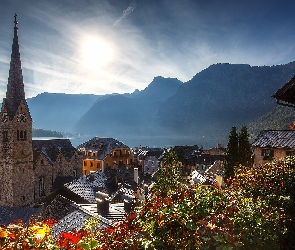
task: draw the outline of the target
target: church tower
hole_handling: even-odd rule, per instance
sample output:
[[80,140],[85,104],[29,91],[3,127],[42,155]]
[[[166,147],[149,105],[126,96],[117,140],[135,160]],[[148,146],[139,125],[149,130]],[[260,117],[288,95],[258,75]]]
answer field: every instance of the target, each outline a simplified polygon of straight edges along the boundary
[[14,15],[14,34],[11,57],[8,81],[6,96],[3,100],[0,116],[0,205],[11,206],[25,206],[31,204],[34,200],[34,178],[33,161],[32,138],[32,120],[26,100],[25,95],[23,79],[20,56],[18,38],[17,15]]

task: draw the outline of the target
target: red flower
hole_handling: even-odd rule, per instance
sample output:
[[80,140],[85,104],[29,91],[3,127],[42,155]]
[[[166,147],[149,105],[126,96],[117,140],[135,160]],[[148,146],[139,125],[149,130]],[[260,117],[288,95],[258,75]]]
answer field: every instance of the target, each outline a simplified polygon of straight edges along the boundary
[[58,222],[57,220],[52,218],[53,219],[45,219],[43,222],[43,224],[45,224],[49,226],[50,227],[54,226],[52,225]]

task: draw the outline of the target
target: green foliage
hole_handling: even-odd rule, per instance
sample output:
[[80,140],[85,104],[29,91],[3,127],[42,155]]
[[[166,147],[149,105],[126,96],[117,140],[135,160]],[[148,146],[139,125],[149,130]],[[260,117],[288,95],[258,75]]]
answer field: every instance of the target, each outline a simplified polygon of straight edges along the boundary
[[224,162],[225,174],[224,172],[225,179],[229,178],[234,176],[234,169],[239,163],[239,155],[238,151],[239,143],[239,137],[235,126],[233,126],[229,136],[229,140],[228,143],[224,160]]
[[182,167],[179,162],[177,155],[171,148],[166,154],[158,171],[157,181],[154,188],[156,190],[157,194],[164,197],[171,192],[173,192],[176,190],[180,189],[184,185],[186,184],[185,179],[183,175]]
[[[125,249],[135,250],[140,249],[253,249],[295,249],[295,157],[289,157],[282,160],[257,167],[251,167],[239,165],[236,170],[236,175],[226,183],[224,190],[214,186],[208,187],[200,185],[194,186],[182,185],[173,190],[169,189],[165,196],[157,192],[151,194],[141,207],[137,208],[136,214],[129,215],[124,221],[115,223],[111,226],[100,228],[96,226],[100,221],[93,217],[86,221],[84,230],[61,233],[56,241],[50,236],[50,228],[53,223],[43,222],[34,222],[26,227],[23,223],[17,221],[6,227],[0,226],[0,249]],[[167,166],[174,166],[175,158],[172,153],[166,160]]]
[[251,146],[249,141],[249,137],[247,129],[247,128],[244,124],[238,134],[237,130],[235,126],[233,126],[229,136],[229,140],[226,152],[224,161],[225,173],[224,175],[226,179],[234,177],[235,171],[235,169],[239,164],[247,166],[251,165]]
[[252,154],[251,149],[251,145],[249,141],[249,135],[247,129],[247,128],[245,125],[241,127],[241,128],[238,139],[239,141],[238,149],[239,159],[238,163],[244,166],[250,166],[251,164],[251,158]]

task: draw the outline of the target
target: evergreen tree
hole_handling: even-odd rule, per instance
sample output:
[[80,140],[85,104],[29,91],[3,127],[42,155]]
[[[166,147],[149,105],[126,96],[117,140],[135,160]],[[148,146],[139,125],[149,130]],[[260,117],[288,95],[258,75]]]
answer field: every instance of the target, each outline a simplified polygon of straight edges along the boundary
[[159,196],[165,197],[166,195],[179,189],[184,185],[186,184],[185,179],[182,173],[182,168],[180,164],[177,156],[175,152],[171,149],[170,149],[165,156],[162,161],[162,164],[159,169],[158,172],[157,180],[155,186],[155,190]]
[[234,172],[235,166],[238,166],[239,164],[239,149],[238,151],[239,143],[239,137],[235,126],[233,126],[230,133],[224,161],[224,166],[225,170],[224,174],[225,180],[229,178],[234,176]]
[[249,137],[246,125],[243,125],[240,131],[239,136],[239,148],[238,146],[239,153],[238,151],[239,157],[239,164],[243,165],[244,166],[250,166],[252,161],[251,156],[252,155],[250,142],[249,141]]

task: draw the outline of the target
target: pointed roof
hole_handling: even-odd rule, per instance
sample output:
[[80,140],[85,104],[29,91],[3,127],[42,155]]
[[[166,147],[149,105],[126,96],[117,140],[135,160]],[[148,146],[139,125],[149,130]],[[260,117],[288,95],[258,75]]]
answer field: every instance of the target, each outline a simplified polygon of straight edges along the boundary
[[24,86],[23,79],[21,64],[19,48],[18,37],[18,29],[17,25],[18,23],[16,19],[17,15],[15,14],[14,19],[15,17],[14,24],[14,36],[13,40],[11,57],[9,75],[6,95],[5,102],[8,114],[11,120],[13,118],[22,100],[26,103],[25,98]]
[[295,107],[295,75],[293,78],[282,87],[278,90],[276,92],[272,97],[274,97],[277,101],[277,103],[284,106],[288,106]]

